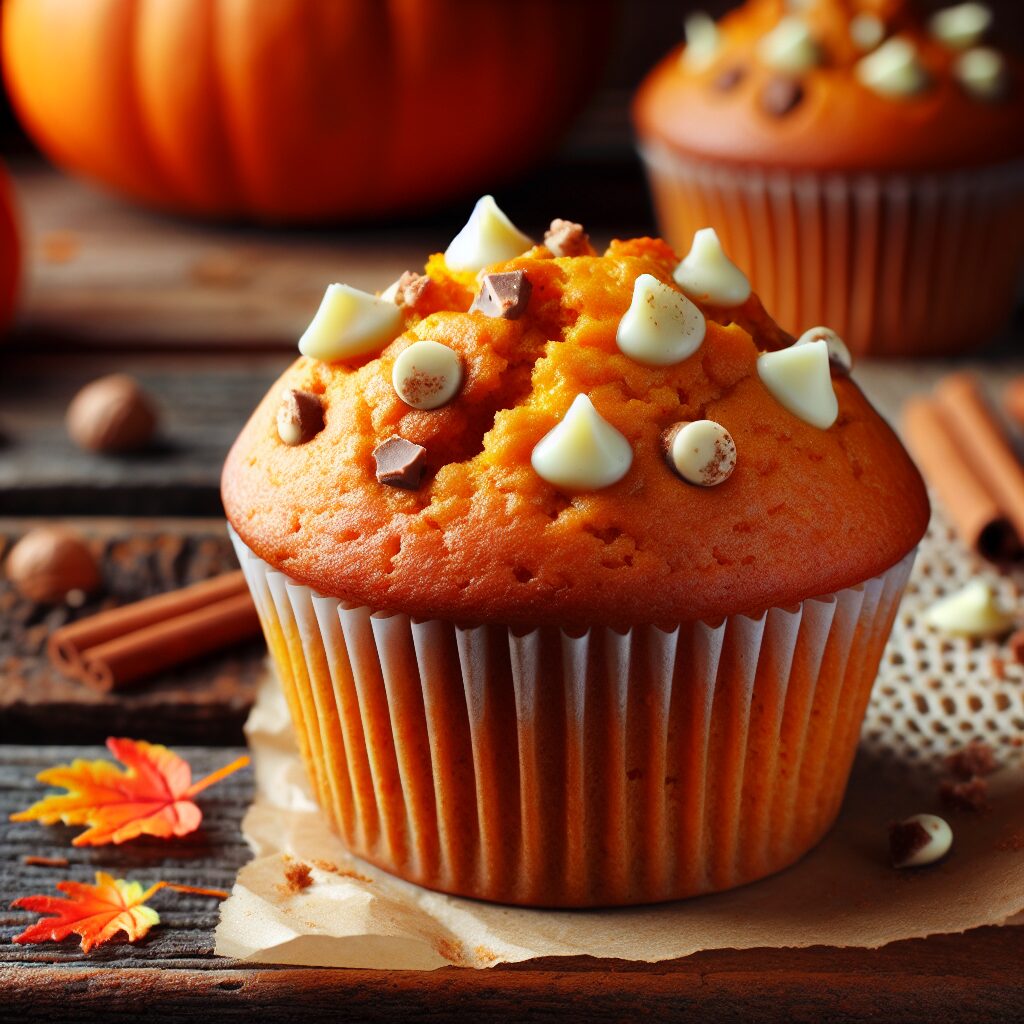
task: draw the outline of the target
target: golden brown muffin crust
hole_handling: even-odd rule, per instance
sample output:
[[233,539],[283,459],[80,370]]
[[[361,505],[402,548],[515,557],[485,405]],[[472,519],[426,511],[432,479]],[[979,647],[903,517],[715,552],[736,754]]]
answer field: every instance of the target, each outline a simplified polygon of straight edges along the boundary
[[[473,295],[472,276],[448,274],[439,256],[429,262],[430,284],[406,311],[407,329],[378,356],[353,366],[299,358],[266,395],[232,449],[223,475],[223,499],[229,520],[248,546],[271,565],[319,592],[380,609],[467,622],[662,625],[790,604],[864,581],[891,567],[918,543],[928,520],[928,505],[922,481],[896,437],[849,378],[834,375],[841,415],[833,428],[819,431],[784,409],[761,383],[755,366],[759,348],[743,329],[710,323],[701,349],[680,364],[658,369],[638,364],[619,351],[614,335],[641,272],[671,283],[677,257],[660,241],[613,242],[606,256],[552,259],[542,246],[493,270],[524,269],[534,289],[525,316],[512,321],[466,312]],[[591,493],[566,493],[541,479],[531,466],[532,448],[557,423],[578,393],[588,394],[600,414],[631,442],[634,464],[619,483]],[[393,391],[390,369],[399,353],[416,339],[439,340],[460,354],[466,371],[462,392],[448,405],[432,411],[410,410]],[[711,489],[686,484],[666,464],[661,433],[677,421],[712,418],[727,427],[739,450],[736,470],[726,482]],[[395,433],[426,448],[427,474],[415,491],[385,486],[376,480],[373,449]],[[274,421],[281,391],[290,387],[322,396],[325,428],[308,443],[291,448],[279,440]]]

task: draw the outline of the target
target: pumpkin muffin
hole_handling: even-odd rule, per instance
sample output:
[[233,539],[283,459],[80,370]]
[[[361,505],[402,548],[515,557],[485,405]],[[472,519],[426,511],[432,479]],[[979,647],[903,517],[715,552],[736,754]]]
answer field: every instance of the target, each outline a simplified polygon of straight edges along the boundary
[[536,246],[486,196],[448,249],[376,297],[334,284],[299,344],[302,354],[260,404],[227,458],[223,500],[291,709],[306,769],[331,824],[353,852],[405,878],[447,892],[524,905],[594,906],[667,900],[742,884],[792,864],[824,834],[840,807],[866,703],[929,507],[921,479],[898,441],[849,377],[850,355],[837,333],[815,326],[796,339],[775,325],[712,231],[701,232],[683,261],[660,239],[617,240],[597,256],[581,226],[558,220]]
[[687,43],[675,49],[648,75],[635,98],[634,117],[661,225],[670,243],[684,247],[697,228],[712,224],[780,322],[789,330],[824,321],[839,331],[856,354],[889,355],[939,354],[978,346],[1003,326],[1012,311],[1024,255],[1024,64],[1000,47],[992,14],[980,3],[960,3],[927,17],[923,4],[900,0],[750,0],[717,23],[702,14],[687,19]]

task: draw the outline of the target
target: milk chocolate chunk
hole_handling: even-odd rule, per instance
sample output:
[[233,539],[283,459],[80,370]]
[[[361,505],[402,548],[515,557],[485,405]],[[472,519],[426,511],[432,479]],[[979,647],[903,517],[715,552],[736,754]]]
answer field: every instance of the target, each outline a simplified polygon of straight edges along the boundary
[[324,429],[324,417],[321,399],[317,394],[287,388],[282,394],[276,418],[278,434],[283,443],[290,446],[296,446],[306,443]]
[[739,65],[734,65],[723,69],[713,80],[713,85],[716,90],[722,92],[729,92],[737,88],[746,76],[746,69]]
[[376,464],[376,478],[381,484],[408,489],[415,489],[420,485],[425,468],[425,448],[396,435],[383,442],[375,448],[372,454]]
[[480,290],[469,311],[479,311],[492,318],[517,319],[525,312],[532,290],[532,286],[524,271],[518,270],[509,272],[487,274],[483,277]]
[[555,257],[574,257],[595,254],[588,235],[581,224],[562,219],[556,218],[551,223],[544,237],[544,244]]
[[763,110],[768,114],[775,117],[784,117],[793,111],[804,100],[804,88],[798,81],[788,77],[779,76],[769,80],[761,91],[760,102]]

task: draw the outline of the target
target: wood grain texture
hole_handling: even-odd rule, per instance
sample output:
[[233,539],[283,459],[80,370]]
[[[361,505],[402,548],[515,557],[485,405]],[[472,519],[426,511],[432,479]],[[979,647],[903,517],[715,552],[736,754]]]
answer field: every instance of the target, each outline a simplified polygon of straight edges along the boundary
[[[110,735],[142,737],[156,742],[225,744],[242,742],[242,728],[264,670],[265,645],[258,639],[157,674],[116,695],[100,693],[55,671],[45,655],[45,644],[52,630],[71,620],[114,605],[134,601],[238,568],[222,520],[64,520],[60,521],[81,532],[99,557],[103,575],[102,589],[81,608],[39,605],[20,596],[7,579],[0,575],[0,742],[52,742],[73,737],[79,742],[101,743]],[[7,547],[39,520],[0,520],[0,562]]]
[[[556,957],[481,971],[454,968],[428,973],[258,967],[212,956],[216,905],[201,897],[163,893],[154,900],[163,922],[138,944],[115,943],[83,956],[74,942],[16,947],[10,940],[32,917],[6,908],[15,896],[45,891],[62,876],[89,880],[97,867],[149,883],[158,879],[229,888],[236,870],[250,856],[240,834],[241,817],[250,798],[251,776],[243,771],[203,794],[204,824],[198,833],[171,844],[143,839],[117,848],[73,849],[68,843],[75,830],[27,823],[6,826],[0,835],[0,1021],[119,1021],[155,1013],[161,1021],[359,1022],[440,1021],[630,1021],[640,1016],[658,1020],[848,1021],[1008,1022],[1024,1019],[1024,928],[980,929],[967,934],[896,943],[878,950],[834,949],[714,951],[659,965]],[[0,817],[28,805],[42,789],[32,778],[41,768],[76,757],[102,756],[100,748],[0,747]],[[237,756],[237,749],[181,748],[199,775]],[[69,868],[55,869],[23,866],[24,854],[69,857]]]

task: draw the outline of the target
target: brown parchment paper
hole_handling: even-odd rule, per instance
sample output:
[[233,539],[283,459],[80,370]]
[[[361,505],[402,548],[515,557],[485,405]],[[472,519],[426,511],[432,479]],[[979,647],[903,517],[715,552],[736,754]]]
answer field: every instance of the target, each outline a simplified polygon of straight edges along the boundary
[[[450,964],[478,967],[545,956],[579,955],[649,961],[679,958],[704,949],[824,945],[875,947],[897,940],[1023,921],[1024,879],[1024,667],[1007,663],[999,642],[951,640],[928,631],[919,623],[921,609],[978,573],[992,579],[1006,604],[1024,609],[1024,575],[999,576],[961,550],[938,516],[922,547],[865,723],[861,750],[839,820],[825,840],[802,861],[782,874],[733,891],[655,907],[593,911],[542,911],[496,906],[430,892],[403,882],[348,855],[317,810],[300,765],[283,696],[269,671],[247,726],[256,774],[257,796],[242,825],[255,859],[241,870],[230,899],[223,903],[216,944],[217,954],[265,963],[393,969],[432,969]],[[995,746],[1003,768],[990,778],[990,810],[979,813],[943,809],[937,796],[943,756],[976,736]],[[887,864],[887,822],[923,811],[943,814],[955,830],[954,850],[942,863],[922,870],[897,872]],[[298,863],[311,868],[306,888],[287,879]]]

